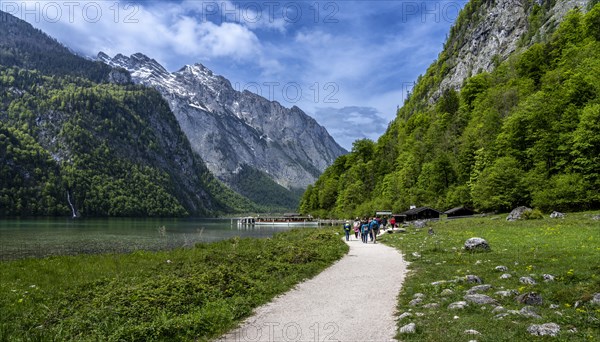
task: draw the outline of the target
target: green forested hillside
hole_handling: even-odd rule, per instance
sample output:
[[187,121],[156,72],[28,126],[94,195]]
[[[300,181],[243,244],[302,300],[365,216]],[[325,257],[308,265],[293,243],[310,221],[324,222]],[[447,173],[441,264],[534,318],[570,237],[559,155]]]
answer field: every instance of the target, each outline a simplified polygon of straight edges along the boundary
[[304,191],[303,189],[293,189],[289,190],[273,181],[268,175],[261,171],[248,165],[244,165],[239,172],[232,176],[230,181],[236,192],[245,196],[262,207],[269,212],[283,212],[288,211],[292,208],[297,208],[300,197]]
[[0,215],[53,215],[70,213],[67,195],[81,216],[163,216],[188,214],[207,215],[220,211],[249,210],[253,208],[249,201],[236,196],[213,178],[197,156],[193,155],[191,148],[167,105],[156,91],[143,87],[130,85],[98,84],[79,78],[45,76],[35,71],[0,67],[0,116],[1,120],[0,147],[3,151],[0,193]]
[[[340,157],[303,196],[300,210],[306,214],[342,216],[368,215],[377,209],[407,210],[410,205],[425,205],[444,210],[459,205],[467,205],[483,211],[506,211],[522,203],[545,210],[580,210],[600,207],[600,4],[596,4],[587,14],[571,11],[548,41],[537,43],[505,60],[491,73],[482,73],[467,79],[460,91],[448,90],[434,103],[428,103],[429,95],[444,74],[443,63],[435,62],[418,82],[411,95],[385,133],[376,143],[369,140],[356,141],[350,154]],[[452,48],[453,32],[439,60],[447,60]]]
[[81,216],[151,216],[214,215],[219,213],[256,210],[256,205],[223,185],[212,176],[200,158],[194,152],[165,101],[157,91],[132,84],[118,85],[107,82],[111,73],[121,74],[120,80],[128,80],[128,74],[71,54],[58,43],[26,23],[4,13],[0,13],[0,117],[0,216],[71,215],[73,209]]

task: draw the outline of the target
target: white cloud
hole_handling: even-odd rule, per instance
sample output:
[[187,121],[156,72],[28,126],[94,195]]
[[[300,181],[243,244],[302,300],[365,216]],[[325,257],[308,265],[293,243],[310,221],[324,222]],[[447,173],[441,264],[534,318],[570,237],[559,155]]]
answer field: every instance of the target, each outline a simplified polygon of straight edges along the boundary
[[314,115],[320,118],[320,122],[327,127],[330,134],[341,146],[348,150],[351,150],[353,142],[359,139],[367,138],[376,141],[385,130],[388,124],[387,120],[381,116],[377,109],[370,107],[364,107],[351,106],[339,108],[325,107],[316,108]]
[[[217,24],[192,15],[189,4],[205,2],[187,1],[188,6],[174,6],[169,3],[156,3],[131,5],[123,2],[83,2],[74,7],[74,2],[52,2],[53,7],[47,7],[43,1],[27,1],[17,4],[13,14],[26,20],[53,36],[57,37],[71,48],[91,56],[102,50],[109,54],[142,52],[162,62],[171,60],[173,55],[192,57],[197,61],[204,61],[216,58],[231,58],[239,61],[256,59],[260,54],[260,42],[257,36],[242,23],[232,22],[224,22]],[[56,16],[56,7],[62,15]]]

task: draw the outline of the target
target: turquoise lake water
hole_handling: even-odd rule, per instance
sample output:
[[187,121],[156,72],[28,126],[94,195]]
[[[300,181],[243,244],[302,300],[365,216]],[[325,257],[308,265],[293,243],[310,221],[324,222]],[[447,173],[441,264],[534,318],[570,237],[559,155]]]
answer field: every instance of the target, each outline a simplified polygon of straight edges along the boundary
[[44,257],[54,255],[67,255],[85,253],[126,253],[141,249],[148,250],[157,250],[181,247],[190,247],[199,242],[211,242],[236,237],[253,237],[262,238],[271,236],[276,232],[292,229],[287,227],[267,226],[256,227],[238,226],[237,221],[229,219],[193,219],[189,218],[179,219],[123,219],[119,218],[89,219],[47,218],[43,219],[0,219],[0,260],[10,260],[31,257]]

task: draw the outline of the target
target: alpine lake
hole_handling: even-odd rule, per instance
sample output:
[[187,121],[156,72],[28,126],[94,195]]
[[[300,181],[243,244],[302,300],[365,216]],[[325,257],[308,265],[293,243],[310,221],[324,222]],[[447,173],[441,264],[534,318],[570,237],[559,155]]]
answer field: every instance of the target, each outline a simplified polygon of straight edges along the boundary
[[145,218],[98,218],[90,219],[50,218],[36,218],[34,219],[0,219],[0,261],[28,258],[39,258],[57,255],[92,254],[107,253],[129,253],[139,250],[162,250],[191,247],[198,243],[205,243],[237,237],[267,238],[278,232],[293,229],[286,226],[254,226],[238,225],[236,219],[226,218],[219,219],[179,218],[165,218],[161,219]]

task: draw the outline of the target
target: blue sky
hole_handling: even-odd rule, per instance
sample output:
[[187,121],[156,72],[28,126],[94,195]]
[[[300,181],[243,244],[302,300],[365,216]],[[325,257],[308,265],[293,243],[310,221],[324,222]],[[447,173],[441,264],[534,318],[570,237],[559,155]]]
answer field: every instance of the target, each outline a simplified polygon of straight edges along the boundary
[[78,53],[94,57],[100,50],[112,56],[118,53],[129,55],[140,52],[154,58],[172,72],[187,64],[201,63],[229,79],[237,90],[245,89],[256,92],[287,107],[298,106],[325,126],[338,143],[349,150],[354,140],[366,137],[376,140],[385,130],[418,75],[423,73],[440,52],[448,31],[466,0],[450,1],[247,1],[145,1],[141,2],[107,1],[15,1],[1,0],[0,8],[33,24]]

